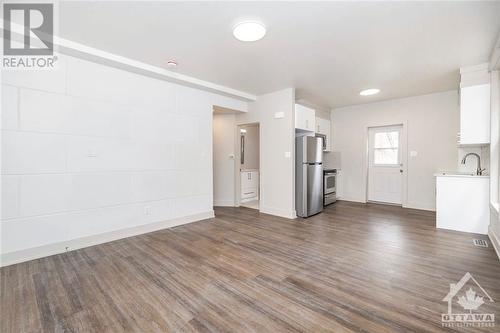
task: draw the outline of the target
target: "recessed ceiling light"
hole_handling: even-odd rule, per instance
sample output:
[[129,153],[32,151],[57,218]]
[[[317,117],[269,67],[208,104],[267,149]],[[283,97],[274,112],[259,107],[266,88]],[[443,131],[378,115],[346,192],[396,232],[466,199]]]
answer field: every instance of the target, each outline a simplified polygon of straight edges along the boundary
[[254,21],[245,21],[247,22],[242,22],[236,25],[233,30],[233,34],[235,38],[241,41],[256,41],[261,39],[265,36],[266,32],[266,28],[262,23]]
[[380,89],[372,88],[371,89],[367,89],[363,90],[359,93],[361,96],[368,96],[378,94],[380,91]]
[[167,62],[167,66],[172,68],[177,66],[178,65],[176,61],[174,60],[170,60]]

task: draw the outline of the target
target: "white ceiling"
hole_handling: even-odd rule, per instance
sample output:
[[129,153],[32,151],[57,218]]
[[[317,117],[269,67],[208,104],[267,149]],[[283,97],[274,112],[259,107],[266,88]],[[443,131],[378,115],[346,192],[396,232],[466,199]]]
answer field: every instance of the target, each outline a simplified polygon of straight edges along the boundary
[[[321,105],[335,107],[454,89],[458,87],[459,67],[487,62],[500,29],[500,2],[240,2],[61,2],[59,8],[59,33],[62,37],[110,52],[164,68],[168,59],[176,59],[179,64],[177,72],[254,94],[261,94],[289,87],[297,87],[297,97]],[[244,43],[233,39],[232,28],[235,23],[248,18],[261,20],[267,27],[267,34],[264,39],[253,43]],[[369,97],[358,96],[359,90],[376,87],[383,91],[378,95]]]

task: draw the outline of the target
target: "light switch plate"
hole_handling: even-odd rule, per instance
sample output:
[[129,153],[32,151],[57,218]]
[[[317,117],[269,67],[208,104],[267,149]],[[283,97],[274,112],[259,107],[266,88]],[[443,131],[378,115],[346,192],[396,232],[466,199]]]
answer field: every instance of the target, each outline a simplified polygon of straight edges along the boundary
[[291,158],[291,152],[285,152],[284,154],[285,158]]
[[417,151],[410,151],[410,157],[415,157],[419,154],[418,153]]

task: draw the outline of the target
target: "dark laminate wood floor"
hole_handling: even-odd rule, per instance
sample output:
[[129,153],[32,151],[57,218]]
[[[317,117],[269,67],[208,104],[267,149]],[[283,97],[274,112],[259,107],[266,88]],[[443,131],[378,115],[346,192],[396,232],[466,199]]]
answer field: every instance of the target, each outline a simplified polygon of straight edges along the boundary
[[[483,305],[480,310],[496,313],[500,318],[500,264],[492,248],[479,248],[472,245],[472,235],[434,229],[435,214],[389,206],[338,202],[321,214],[306,220],[298,219],[294,221],[262,214],[248,208],[216,208],[216,219],[186,225],[7,267],[1,268],[1,332],[119,332],[123,331],[146,332],[426,332],[453,331],[441,326],[441,313],[446,312],[447,306],[442,300],[449,290],[449,283],[455,283],[469,270],[497,302]],[[460,329],[466,331],[500,332],[500,322],[496,328]]]

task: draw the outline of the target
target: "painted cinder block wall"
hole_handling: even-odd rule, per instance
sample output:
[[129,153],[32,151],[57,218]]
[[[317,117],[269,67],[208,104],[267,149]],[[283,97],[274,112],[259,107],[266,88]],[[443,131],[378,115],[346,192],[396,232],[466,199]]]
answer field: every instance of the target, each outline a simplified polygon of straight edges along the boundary
[[212,108],[213,104],[234,109],[247,110],[246,102],[148,77],[73,57],[61,56],[58,70],[41,72],[2,72],[2,182],[1,243],[2,265],[60,252],[71,249],[205,218],[212,216]]

